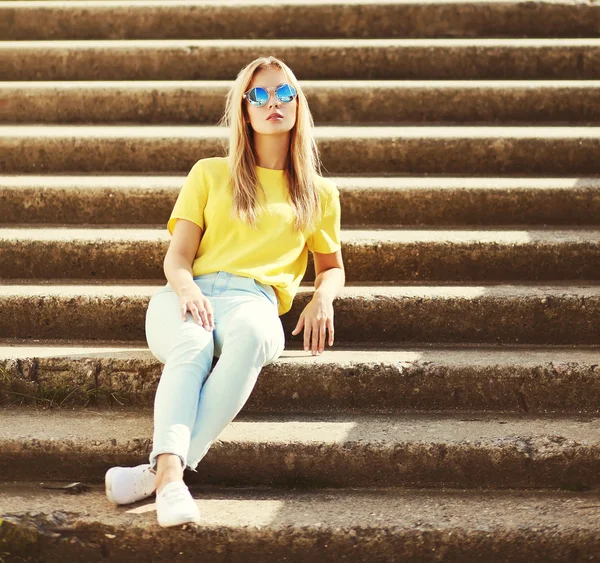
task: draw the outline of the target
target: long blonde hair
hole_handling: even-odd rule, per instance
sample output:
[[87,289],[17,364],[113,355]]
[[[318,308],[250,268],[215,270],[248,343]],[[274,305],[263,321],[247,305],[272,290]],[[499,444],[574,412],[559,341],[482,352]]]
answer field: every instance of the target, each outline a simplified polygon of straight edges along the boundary
[[271,56],[257,58],[241,70],[227,96],[225,112],[219,124],[230,128],[228,155],[228,163],[232,179],[233,198],[232,217],[244,220],[256,228],[258,217],[256,209],[259,183],[255,167],[257,163],[252,141],[253,131],[247,117],[243,95],[247,90],[256,73],[263,69],[274,68],[280,69],[297,92],[297,107],[296,122],[290,133],[290,145],[284,173],[288,188],[290,202],[295,212],[295,220],[294,229],[298,231],[314,231],[316,218],[321,213],[315,175],[320,175],[321,166],[317,146],[313,134],[314,122],[308,106],[306,97],[291,69],[279,59]]

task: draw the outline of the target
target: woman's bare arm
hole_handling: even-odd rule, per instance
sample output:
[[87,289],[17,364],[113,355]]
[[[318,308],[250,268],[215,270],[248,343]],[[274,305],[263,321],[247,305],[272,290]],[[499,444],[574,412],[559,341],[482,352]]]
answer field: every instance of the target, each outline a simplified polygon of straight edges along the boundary
[[179,298],[180,304],[180,313],[184,322],[188,310],[196,322],[208,330],[214,330],[214,315],[209,298],[203,295],[198,285],[194,282],[192,267],[200,242],[202,234],[202,229],[194,223],[183,219],[177,219],[170,244],[163,263],[164,273],[169,283]]
[[199,226],[192,222],[184,219],[178,219],[175,225],[171,241],[163,262],[163,269],[168,282],[176,293],[180,296],[185,290],[189,290],[192,286],[197,287],[193,280],[192,264],[194,260],[201,240],[202,230]]
[[326,296],[327,300],[333,301],[345,285],[345,270],[340,249],[336,253],[324,254],[316,252],[313,253],[315,272],[315,279],[314,286],[316,295]]

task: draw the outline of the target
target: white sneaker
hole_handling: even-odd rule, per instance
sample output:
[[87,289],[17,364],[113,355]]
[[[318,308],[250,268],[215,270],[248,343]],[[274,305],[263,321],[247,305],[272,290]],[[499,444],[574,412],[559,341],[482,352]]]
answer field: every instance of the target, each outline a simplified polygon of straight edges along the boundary
[[191,522],[198,523],[200,520],[200,511],[188,488],[182,480],[167,483],[156,496],[157,519],[160,526],[164,527],[175,526]]
[[135,467],[114,467],[108,470],[105,476],[105,482],[106,494],[109,501],[117,505],[128,504],[135,502],[150,496],[155,490],[155,474],[151,472],[149,464],[143,464]]

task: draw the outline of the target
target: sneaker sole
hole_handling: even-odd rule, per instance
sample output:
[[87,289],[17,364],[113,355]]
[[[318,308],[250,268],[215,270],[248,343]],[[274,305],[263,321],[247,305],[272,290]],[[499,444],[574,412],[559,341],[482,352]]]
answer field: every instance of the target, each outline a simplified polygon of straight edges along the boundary
[[191,515],[177,520],[169,521],[163,521],[165,522],[157,521],[161,527],[171,527],[190,523],[194,523],[199,524],[201,520],[199,513],[198,515]]

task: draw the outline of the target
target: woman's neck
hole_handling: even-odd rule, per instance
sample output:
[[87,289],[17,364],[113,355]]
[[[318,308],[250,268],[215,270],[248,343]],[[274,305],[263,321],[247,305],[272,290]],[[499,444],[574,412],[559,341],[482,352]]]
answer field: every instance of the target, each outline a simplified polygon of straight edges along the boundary
[[255,154],[256,155],[257,165],[264,168],[280,170],[284,169],[288,156],[290,140],[290,132],[273,135],[263,135],[255,132],[253,141]]

